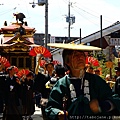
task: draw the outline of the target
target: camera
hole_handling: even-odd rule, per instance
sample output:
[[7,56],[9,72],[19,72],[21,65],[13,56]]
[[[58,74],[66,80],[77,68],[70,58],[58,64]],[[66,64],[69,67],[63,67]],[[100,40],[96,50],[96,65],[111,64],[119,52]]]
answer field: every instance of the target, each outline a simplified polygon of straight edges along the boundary
[[34,5],[33,3],[32,8],[35,8],[35,4]]

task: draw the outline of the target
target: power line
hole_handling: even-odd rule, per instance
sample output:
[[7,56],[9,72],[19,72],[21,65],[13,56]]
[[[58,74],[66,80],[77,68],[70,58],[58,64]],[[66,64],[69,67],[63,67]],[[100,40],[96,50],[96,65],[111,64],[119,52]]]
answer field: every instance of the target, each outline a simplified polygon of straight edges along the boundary
[[[99,16],[97,16],[77,6],[75,6],[77,8],[81,10],[84,12],[92,16],[96,17],[96,18],[99,18]],[[104,18],[105,21],[109,22],[109,23],[113,23],[111,21],[108,21],[107,19]],[[95,12],[96,14],[99,14],[99,13]],[[88,8],[87,8],[88,9]],[[93,11],[94,12],[94,11]]]
[[83,14],[75,9],[75,8],[72,9],[75,11],[79,14],[84,18],[86,19],[95,25],[99,26],[97,25],[99,24],[97,24],[89,19],[91,19],[92,18],[87,18],[88,16],[86,18],[85,14]]
[[[99,19],[99,16],[97,16],[89,12],[88,11],[77,6],[76,7],[74,3],[72,6],[73,7],[75,7],[80,10],[83,11],[83,12],[88,14]],[[109,21],[108,20],[104,18],[104,20],[110,23],[111,23],[113,22]],[[68,0],[62,0],[66,3]],[[96,14],[100,14],[94,11],[92,12],[95,12]],[[85,15],[81,15],[82,17],[87,18],[83,16]],[[80,15],[80,12],[79,13],[76,9],[76,13],[77,11]],[[77,4],[79,5],[80,4],[76,3]],[[87,7],[86,9],[88,9]],[[80,5],[81,7],[81,4]],[[92,23],[93,23],[93,22],[92,21]]]
[[3,13],[0,13],[0,15],[3,15],[12,11],[16,9],[16,7],[11,9],[10,9],[6,11],[3,11]]

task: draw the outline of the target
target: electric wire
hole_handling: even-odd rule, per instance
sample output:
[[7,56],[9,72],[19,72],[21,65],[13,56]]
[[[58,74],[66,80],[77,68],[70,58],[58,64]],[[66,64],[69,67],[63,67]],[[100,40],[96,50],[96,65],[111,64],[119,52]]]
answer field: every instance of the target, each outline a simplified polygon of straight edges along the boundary
[[[79,4],[80,3],[75,3],[78,5],[74,6],[76,5],[73,6],[84,12],[84,13],[88,13],[87,14],[97,18],[98,18],[100,17],[96,15],[92,13],[91,13],[86,10],[79,7],[78,8]],[[113,22],[106,20],[108,19],[102,18],[107,22],[108,22],[112,24]],[[94,13],[98,14],[100,13],[98,13],[94,11]],[[87,9],[90,11],[90,9],[86,8]],[[66,2],[67,1],[69,0],[67,0],[65,1],[65,0],[64,1]],[[83,15],[81,16],[85,18]],[[88,18],[87,20],[89,20]],[[81,4],[80,5],[81,7]],[[80,12],[79,13],[80,15]],[[93,22],[92,21],[92,23],[93,23]]]

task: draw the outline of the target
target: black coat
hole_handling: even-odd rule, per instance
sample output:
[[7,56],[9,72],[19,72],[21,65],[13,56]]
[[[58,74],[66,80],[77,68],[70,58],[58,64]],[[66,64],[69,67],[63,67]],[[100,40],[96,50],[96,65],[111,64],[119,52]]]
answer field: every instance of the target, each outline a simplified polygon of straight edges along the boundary
[[[20,86],[16,81],[17,77],[15,76],[14,75],[12,81],[11,78],[8,76],[6,79],[5,85],[5,89],[6,97],[5,96],[6,100],[6,105],[8,105],[12,103],[10,102],[14,100],[11,99],[15,99],[15,105],[19,106],[20,105],[19,101],[20,95]],[[10,92],[10,86],[13,86],[13,88]],[[11,98],[11,95],[14,95],[14,98]]]
[[37,92],[41,93],[43,98],[48,98],[50,91],[50,90],[45,87],[45,84],[50,80],[50,76],[49,75],[45,75],[40,73],[37,74],[39,75],[36,75],[34,82],[34,91]]
[[12,80],[9,76],[6,78],[5,85],[5,91],[6,95],[5,93],[6,97],[5,95],[6,110],[6,120],[14,120],[14,119],[18,120],[22,120],[21,112],[20,99],[20,83],[19,85],[16,81],[17,77],[15,76],[13,76]]
[[116,78],[116,80],[115,84],[113,88],[113,93],[118,94],[120,98],[120,76]]
[[0,72],[0,113],[3,113],[4,100],[5,96],[5,84],[6,76],[7,76],[4,72]]
[[33,89],[34,81],[32,80],[27,81],[27,79],[25,79],[25,82],[22,82],[21,87],[21,97],[23,108],[23,114],[26,115],[24,114],[28,115],[32,115],[35,111],[35,103],[33,97]]

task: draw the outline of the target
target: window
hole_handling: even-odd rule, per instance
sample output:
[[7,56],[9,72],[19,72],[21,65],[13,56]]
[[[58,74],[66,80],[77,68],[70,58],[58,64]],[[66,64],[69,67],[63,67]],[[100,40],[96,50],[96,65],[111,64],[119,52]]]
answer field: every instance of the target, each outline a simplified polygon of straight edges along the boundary
[[24,68],[24,58],[18,58],[18,67],[20,68]]
[[21,69],[22,68],[26,68],[26,69],[30,68],[32,63],[31,58],[30,58],[27,56],[22,57],[20,56],[21,57],[13,56],[15,57],[11,57],[11,62],[10,60],[11,65],[13,65]]

